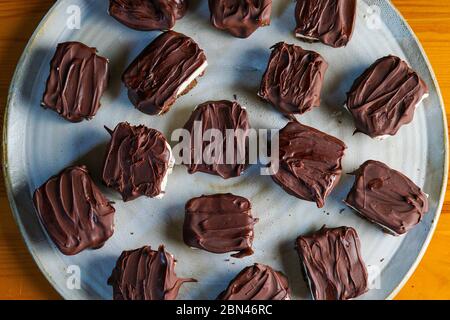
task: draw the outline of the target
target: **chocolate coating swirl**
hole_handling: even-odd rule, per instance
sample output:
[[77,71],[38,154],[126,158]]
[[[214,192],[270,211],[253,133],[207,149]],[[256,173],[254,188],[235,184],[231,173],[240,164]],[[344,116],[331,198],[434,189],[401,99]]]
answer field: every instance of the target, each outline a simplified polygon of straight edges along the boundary
[[110,0],[109,13],[110,15],[123,24],[131,28],[144,31],[159,30],[167,30],[173,28],[177,19],[181,19],[185,14],[188,8],[188,0]]
[[388,56],[378,60],[355,81],[348,95],[347,103],[347,107],[354,117],[357,131],[364,133],[372,137],[376,137],[386,135],[395,135],[402,126],[409,123],[413,120],[415,110],[417,105],[428,92],[427,86],[414,70],[411,69],[406,62],[395,56]]
[[259,220],[252,217],[250,201],[243,197],[237,196],[230,194],[217,194],[195,198],[187,202],[185,209],[186,213],[183,230],[183,235],[184,241],[188,246],[202,249],[214,253],[225,253],[235,251],[239,252],[231,256],[241,258],[253,254],[252,245],[254,234],[254,226]]
[[280,42],[274,46],[268,65],[267,69],[263,77],[258,95],[276,107],[285,114],[302,114],[310,110],[314,107],[320,106],[320,95],[324,78],[328,65],[326,61],[316,52],[304,50],[300,47]]
[[57,175],[51,178],[35,191],[33,198],[34,204],[41,222],[52,240],[62,253],[66,255],[74,255],[88,248],[100,248],[114,233],[114,216],[115,210],[91,179],[85,166],[79,167],[75,166],[67,168]]
[[357,0],[297,0],[296,10],[295,13],[297,24],[295,31],[297,37],[310,41],[320,41],[325,44],[334,47],[342,47],[348,44],[351,38],[355,24]]
[[382,163],[377,161],[369,160],[364,163],[355,173],[355,182],[345,201],[349,206],[353,208],[363,217],[371,221],[380,225],[395,235],[403,234],[409,231],[421,221],[424,215],[428,210],[428,200],[426,194],[422,192],[420,188],[406,176]]
[[166,139],[159,131],[142,126],[132,126],[125,122],[118,124],[112,133],[111,141],[108,147],[103,169],[103,181],[107,186],[115,189],[121,193],[124,201],[130,201],[144,195],[148,197],[157,197],[163,193],[162,187],[164,180],[170,169],[172,159],[171,150]]
[[56,52],[51,62],[50,74],[47,83],[45,92],[43,97],[42,106],[50,109],[56,112],[69,121],[74,122],[79,122],[85,119],[90,119],[94,117],[100,107],[100,99],[107,87],[108,75],[108,59],[96,55],[96,48],[91,48],[79,42],[66,42],[58,45]]
[[128,90],[128,95],[132,103],[142,112],[152,115],[165,113],[172,106],[179,95],[178,90],[200,67],[206,63],[206,57],[204,53],[192,39],[182,34],[171,31],[167,31],[156,38],[133,62],[127,69],[123,75],[122,79]]
[[296,242],[296,247],[310,285],[311,292],[315,300],[346,300],[358,297],[368,290],[368,273],[360,252],[360,242],[357,233],[353,228],[347,227],[343,227],[331,229],[323,227],[322,229],[310,236],[299,236]]
[[107,283],[113,287],[113,300],[175,300],[182,285],[187,282],[196,282],[196,279],[188,279],[178,278],[174,270],[176,261],[172,255],[164,250],[164,246],[160,246],[157,252],[152,250],[150,246],[145,246],[139,249],[128,251],[123,251],[116,264]]
[[[191,151],[189,164],[187,164],[188,172],[192,174],[197,172],[201,172],[216,175],[226,179],[240,176],[247,167],[248,146],[247,142],[250,126],[247,111],[236,102],[223,100],[205,102],[197,107],[184,127],[187,130],[191,133]],[[223,143],[221,149],[222,155],[216,154],[207,161],[202,157],[201,161],[196,159],[196,155],[204,155],[204,150],[212,146],[215,138],[207,139],[206,133],[210,130],[217,130],[222,133]],[[234,158],[230,161],[226,161],[227,149],[228,145],[227,130],[234,130],[235,136],[233,145],[234,149]],[[197,144],[195,139],[196,123],[202,125],[196,130],[201,132],[203,139],[202,150],[198,150]]]
[[342,173],[341,161],[344,155],[346,145],[338,139],[313,128],[303,125],[295,121],[291,121],[280,131],[279,138],[280,147],[279,162],[279,170],[272,177],[275,182],[282,186],[285,191],[292,195],[304,200],[316,202],[317,206],[320,208],[324,206],[326,198],[338,183]]
[[252,266],[246,267],[233,279],[226,290],[219,295],[218,300],[290,300],[290,291],[287,278],[281,272],[273,270],[271,267],[260,264],[255,264]]
[[209,6],[211,13],[211,22],[213,26],[221,30],[226,30],[235,37],[246,38],[252,34],[260,27],[269,25],[272,7],[272,0],[209,0]]

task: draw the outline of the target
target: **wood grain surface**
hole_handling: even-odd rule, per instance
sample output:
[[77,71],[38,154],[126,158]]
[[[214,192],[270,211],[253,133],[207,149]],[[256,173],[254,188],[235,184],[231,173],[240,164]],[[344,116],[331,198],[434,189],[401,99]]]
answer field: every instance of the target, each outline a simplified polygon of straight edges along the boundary
[[[27,249],[11,213],[2,176],[0,184],[0,299],[61,299],[46,280],[37,267]],[[393,0],[393,2],[405,17],[421,41],[430,59],[437,76],[447,106],[447,116],[450,110],[450,0]],[[6,104],[8,88],[16,65],[28,40],[41,19],[55,1],[48,0],[0,0],[0,106],[2,114]],[[413,276],[398,295],[396,299],[450,299],[450,194],[447,193],[442,215],[433,239],[422,261]]]

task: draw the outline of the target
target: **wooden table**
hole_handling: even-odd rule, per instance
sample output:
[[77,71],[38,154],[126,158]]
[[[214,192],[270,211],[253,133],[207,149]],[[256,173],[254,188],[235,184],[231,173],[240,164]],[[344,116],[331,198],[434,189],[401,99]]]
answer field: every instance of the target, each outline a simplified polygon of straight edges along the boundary
[[[0,184],[0,299],[56,299],[60,297],[41,274],[27,250],[11,213],[2,177]],[[392,0],[408,21],[420,39],[430,59],[438,78],[447,106],[447,115],[450,111],[450,4],[448,0]],[[29,0],[25,1],[9,0],[1,0],[0,7],[0,100],[2,112],[6,103],[8,89],[15,67],[28,40],[40,20],[54,2],[50,0]],[[396,299],[450,299],[450,194],[447,194],[441,218],[434,237],[426,254],[415,273],[399,294]]]

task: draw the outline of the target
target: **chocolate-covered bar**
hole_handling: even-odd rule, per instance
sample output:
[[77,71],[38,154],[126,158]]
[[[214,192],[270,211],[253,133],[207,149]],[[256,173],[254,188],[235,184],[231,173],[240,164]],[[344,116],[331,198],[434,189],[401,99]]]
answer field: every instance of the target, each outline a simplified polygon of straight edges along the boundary
[[266,300],[290,300],[290,291],[287,277],[279,271],[275,271],[270,267],[266,265],[256,263],[252,266],[247,267],[240,272],[230,283],[227,289],[218,296],[217,300],[257,300],[261,301]]
[[158,251],[152,250],[150,246],[145,246],[139,249],[127,251],[123,251],[116,264],[108,281],[108,284],[113,287],[113,300],[175,300],[182,285],[187,282],[196,282],[196,279],[186,278],[178,278],[175,272],[176,259],[165,250],[164,246],[160,246]]
[[270,25],[270,20],[272,8],[272,0],[209,0],[209,6],[211,14],[211,22],[213,26],[221,30],[224,30],[236,37],[243,38],[247,38],[257,30],[258,28]]
[[302,114],[310,110],[314,107],[320,106],[320,96],[324,78],[328,65],[321,55],[313,51],[303,50],[301,47],[280,42],[272,47],[273,50],[258,93],[260,97],[273,105],[283,113],[288,115],[297,114]]
[[427,195],[413,182],[406,176],[383,163],[378,161],[368,160],[355,173],[355,182],[345,201],[347,205],[354,209],[363,217],[370,221],[379,225],[393,235],[398,235],[405,234],[419,223],[428,209],[428,202]]
[[253,217],[251,211],[251,204],[248,199],[230,194],[216,194],[194,198],[187,202],[185,209],[185,218],[183,230],[183,235],[184,241],[189,247],[198,248],[214,253],[221,253],[236,252],[232,257],[241,258],[253,254],[252,245],[254,234],[254,226],[259,220]]
[[106,185],[120,192],[124,201],[134,200],[140,196],[145,196],[155,198],[160,198],[164,196],[164,192],[167,182],[168,176],[172,171],[175,161],[172,154],[171,148],[167,141],[161,132],[144,126],[132,126],[126,122],[122,122],[117,125],[114,131],[109,131],[111,135],[111,140],[108,146],[103,168],[103,180]]
[[206,56],[193,39],[182,34],[172,31],[167,31],[159,36],[132,62],[123,75],[122,79],[125,85],[128,89],[128,95],[132,103],[142,112],[152,115],[158,115],[166,113],[175,102],[178,97],[186,93],[196,85],[196,79],[203,74],[207,66]]
[[357,0],[297,0],[295,14],[297,25],[295,31],[296,37],[309,42],[314,42],[319,41],[327,45],[334,47],[342,47],[348,44],[352,36],[355,24]]
[[114,233],[114,216],[115,210],[92,180],[85,166],[74,166],[65,169],[56,176],[52,177],[34,192],[33,200],[39,219],[54,243],[64,255],[74,255],[88,248],[95,249],[100,248]]
[[[236,102],[223,100],[221,101],[211,101],[203,103],[196,108],[187,122],[183,127],[191,133],[191,151],[189,163],[186,164],[189,173],[201,172],[216,175],[226,179],[240,176],[247,167],[248,143],[247,143],[250,127],[247,111]],[[216,130],[222,134],[223,142],[220,150],[223,154],[211,154],[211,159],[205,159],[204,155],[208,148],[212,148],[217,142],[214,137],[208,138],[207,134],[212,130]],[[235,149],[228,152],[233,152],[233,158],[227,159],[227,152],[227,148],[231,148],[228,143],[227,130],[234,130],[235,136],[232,146]],[[196,131],[203,137],[202,148],[200,143],[196,143]]]
[[109,13],[111,16],[123,24],[131,28],[144,31],[157,30],[167,30],[173,28],[177,20],[182,18],[186,13],[188,6],[188,0],[110,0]]
[[94,117],[100,107],[100,100],[107,86],[108,78],[108,59],[98,56],[95,48],[91,48],[79,42],[67,42],[59,44],[50,65],[50,72],[42,102],[42,106],[56,112],[67,120],[73,122],[80,122],[85,119],[90,119]]
[[347,102],[346,107],[352,114],[355,121],[356,131],[364,133],[373,138],[381,138],[395,135],[402,126],[409,123],[413,120],[415,110],[422,100],[428,96],[428,89],[425,83],[414,70],[411,69],[406,62],[395,56],[388,56],[378,60],[361,75],[354,83],[347,95]]
[[291,121],[279,132],[279,167],[277,171],[273,162],[271,165],[273,173],[272,178],[277,183],[288,193],[301,199],[315,202],[319,208],[324,206],[326,198],[337,184],[341,176],[342,172],[341,161],[344,155],[346,149],[346,145],[338,139],[325,133],[308,126],[303,125],[296,121]]
[[368,289],[368,273],[360,252],[360,242],[357,233],[353,228],[347,227],[343,227],[331,229],[324,227],[312,235],[306,236],[298,236],[296,243],[296,248],[298,252],[305,276],[311,291],[313,299],[318,300],[346,300],[355,298],[365,293]]

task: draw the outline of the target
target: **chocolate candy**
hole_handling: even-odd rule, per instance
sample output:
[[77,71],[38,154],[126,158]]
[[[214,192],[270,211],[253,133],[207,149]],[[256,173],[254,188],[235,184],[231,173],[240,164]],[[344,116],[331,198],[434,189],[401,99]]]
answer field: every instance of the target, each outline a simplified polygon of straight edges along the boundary
[[310,110],[314,107],[320,106],[320,95],[326,70],[328,66],[327,62],[316,52],[304,50],[300,47],[280,42],[274,46],[267,69],[263,77],[258,95],[265,100],[273,105],[283,113],[288,115],[297,114],[302,114]]
[[113,287],[113,300],[175,300],[182,285],[187,282],[196,282],[196,279],[190,279],[178,278],[175,272],[175,267],[176,261],[173,256],[164,249],[161,245],[157,251],[152,250],[150,246],[145,246],[139,249],[128,251],[123,251],[116,264],[107,283]]
[[254,226],[259,220],[253,217],[251,211],[251,203],[246,198],[229,194],[217,194],[215,195],[203,196],[191,199],[185,206],[185,218],[183,230],[183,235],[184,241],[188,246],[202,249],[214,253],[224,253],[238,251],[232,257],[241,258],[253,254],[252,245],[254,234]]
[[35,191],[33,198],[34,204],[41,222],[52,240],[62,253],[66,255],[74,255],[87,248],[98,249],[114,234],[114,216],[115,210],[91,179],[85,166],[74,166],[66,169],[57,175],[51,178]]
[[370,221],[379,225],[394,235],[398,235],[406,233],[418,224],[428,210],[428,201],[427,197],[416,184],[400,172],[392,169],[383,163],[376,161],[369,160],[362,165],[355,173],[355,182],[345,202],[362,216]]
[[96,55],[96,48],[91,48],[79,42],[66,42],[58,45],[56,52],[51,62],[50,72],[42,102],[42,106],[56,112],[69,121],[74,122],[80,122],[85,119],[90,119],[94,117],[100,107],[100,99],[107,87],[108,73],[108,59]]
[[296,246],[312,295],[315,300],[346,300],[355,298],[365,293],[368,289],[368,273],[360,252],[360,242],[357,233],[353,228],[347,227],[343,227],[331,229],[324,227],[321,230],[309,236],[299,236],[296,242]]
[[271,267],[260,264],[256,264],[245,268],[231,281],[227,289],[219,295],[218,300],[290,300],[290,291],[287,278],[281,272],[273,270]]
[[415,110],[418,105],[424,98],[428,96],[428,89],[425,83],[414,70],[411,69],[406,62],[395,56],[388,56],[378,60],[355,81],[347,96],[347,107],[354,117],[357,132],[361,132],[366,134],[373,138],[396,134],[401,126],[410,123],[413,119]]
[[295,121],[291,121],[280,131],[279,138],[279,167],[277,171],[272,162],[272,171],[276,171],[272,176],[273,180],[281,186],[288,193],[301,199],[315,202],[319,208],[324,206],[326,198],[337,184],[341,176],[342,172],[341,161],[344,155],[346,145],[338,139],[313,128],[303,125]]
[[186,13],[188,6],[188,0],[110,0],[109,13],[111,16],[123,24],[131,28],[144,31],[157,30],[167,30],[173,28],[177,20],[182,18]]
[[142,196],[161,198],[164,194],[168,176],[171,172],[175,161],[174,160],[170,146],[164,136],[159,131],[142,126],[132,126],[126,122],[122,122],[117,125],[114,131],[110,132],[112,137],[108,147],[103,169],[103,181],[107,186],[116,190],[121,193],[124,201],[130,201]]
[[301,39],[310,42],[319,41],[327,45],[334,47],[342,47],[348,44],[351,38],[355,24],[357,0],[297,0],[295,14],[297,25],[295,32],[296,36]]
[[270,24],[270,19],[272,7],[272,0],[209,0],[209,6],[211,14],[211,22],[213,26],[221,30],[226,30],[235,37],[246,38],[252,34],[260,27],[266,26]]
[[148,114],[153,115],[163,114],[167,112],[179,96],[186,93],[195,86],[197,78],[203,74],[207,66],[206,56],[196,43],[190,38],[182,34],[171,31],[167,31],[156,38],[132,63],[127,69],[123,75],[122,79],[125,85],[128,89],[128,95],[132,103],[141,111]]
[[[225,179],[240,176],[247,167],[248,144],[247,143],[250,127],[248,115],[245,109],[236,102],[224,101],[210,101],[202,104],[197,107],[184,127],[187,130],[191,133],[191,148],[190,160],[187,165],[189,173],[202,172],[220,176]],[[222,134],[223,142],[219,149],[217,154],[211,154],[211,159],[205,159],[204,155],[208,148],[212,148],[216,141],[214,137],[207,139],[207,131],[216,130]],[[232,130],[235,134],[232,146],[229,146],[227,134],[227,130]],[[196,143],[196,131],[206,140],[201,143]],[[227,160],[227,155],[233,152],[233,157]],[[233,147],[232,151],[227,149]]]

